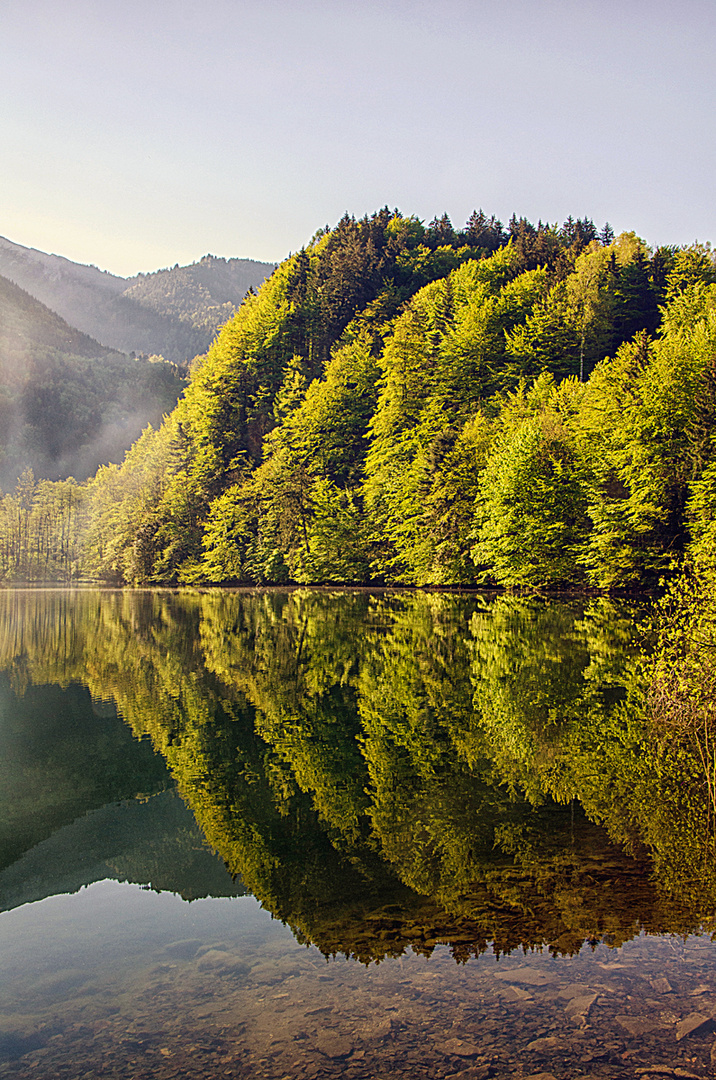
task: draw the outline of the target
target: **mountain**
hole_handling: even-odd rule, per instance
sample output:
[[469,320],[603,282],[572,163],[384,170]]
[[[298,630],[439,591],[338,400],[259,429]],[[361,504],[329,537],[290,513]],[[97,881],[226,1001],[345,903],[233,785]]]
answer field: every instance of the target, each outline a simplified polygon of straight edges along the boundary
[[[494,584],[511,588],[585,587],[610,590],[654,586],[682,555],[693,536],[716,518],[716,377],[716,259],[708,246],[650,249],[635,233],[598,230],[590,219],[535,225],[515,215],[507,227],[478,211],[457,231],[445,214],[428,225],[385,208],[358,221],[348,215],[286,260],[222,328],[206,354],[195,361],[185,393],[159,429],[145,432],[119,467],[101,471],[85,490],[88,526],[58,562],[44,526],[44,491],[37,496],[31,546],[16,521],[24,490],[4,504],[0,572],[15,580],[81,572],[108,581],[140,585],[156,583],[369,583],[444,586]],[[196,313],[202,269],[193,269],[194,298],[175,297],[179,312]],[[171,272],[145,283],[167,307]]]
[[68,324],[64,319],[7,278],[0,276],[0,379],[3,385],[21,383],[26,378],[33,359],[53,353],[61,353],[78,357],[95,358],[122,355],[114,350],[106,348],[87,334]]
[[274,265],[237,258],[228,260],[207,254],[200,261],[187,266],[161,270],[148,274],[140,274],[131,279],[123,295],[147,309],[162,315],[174,317],[196,328],[201,328],[212,334],[234,314],[236,309],[250,289],[256,289],[274,269]]
[[633,233],[598,232],[593,221],[568,219],[561,227],[512,218],[508,230],[477,211],[460,231],[444,216],[428,225],[385,208],[358,221],[348,215],[283,263],[222,329],[204,358],[194,365],[187,390],[160,430],[137,443],[119,470],[97,480],[91,496],[98,509],[87,536],[86,563],[92,575],[125,582],[381,583],[441,586],[496,584],[512,588],[583,586],[610,589],[654,585],[685,549],[695,510],[709,522],[716,514],[715,386],[716,260],[708,247],[652,250]]
[[125,278],[51,254],[22,246],[0,236],[0,274],[19,286],[81,331],[94,337],[106,348],[146,355],[158,354],[175,363],[184,364],[208,348],[218,328],[231,317],[250,288],[257,288],[273,271],[275,265],[246,259],[224,259],[208,255],[195,264]]
[[147,424],[159,425],[164,414],[173,408],[185,383],[177,367],[160,359],[134,359],[104,346],[75,327],[9,280],[0,276],[0,485],[10,488],[24,468],[32,468],[36,476],[55,480],[70,475],[83,479],[95,472],[99,465],[119,460]]

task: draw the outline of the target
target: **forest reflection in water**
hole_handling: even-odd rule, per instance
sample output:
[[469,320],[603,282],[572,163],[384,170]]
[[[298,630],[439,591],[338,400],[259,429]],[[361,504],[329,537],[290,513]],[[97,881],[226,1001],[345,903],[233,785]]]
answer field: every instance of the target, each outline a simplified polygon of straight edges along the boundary
[[[696,751],[658,738],[643,716],[634,609],[603,599],[570,603],[510,597],[349,591],[145,592],[16,590],[0,593],[0,686],[6,703],[0,737],[0,909],[109,877],[169,890],[188,897],[251,894],[311,949],[302,956],[345,957],[331,975],[304,972],[302,978],[351,981],[345,962],[401,958],[412,988],[416,964],[434,962],[419,978],[441,972],[442,1002],[468,1009],[459,965],[472,957],[516,971],[506,985],[491,977],[497,1008],[519,1022],[523,1046],[540,1038],[522,1013],[539,998],[554,1000],[581,1038],[602,994],[593,975],[561,982],[548,964],[615,965],[624,941],[634,957],[644,951],[645,933],[689,935],[711,925],[716,905],[712,821]],[[369,1067],[359,1042],[319,1022],[333,1037],[334,1057],[317,1045],[300,1067],[255,1056],[244,1066],[256,1075],[312,1075],[310,1062],[336,1076]],[[477,1061],[474,1032],[441,1033],[437,1058],[411,1061],[415,1075],[452,1075],[468,1068],[496,1075],[490,1057]],[[622,1015],[619,1039],[675,1030],[690,1015],[671,997],[655,1027]],[[267,959],[238,960],[230,948],[217,947],[214,974],[245,981]],[[212,950],[200,936],[190,956],[176,958],[207,974]],[[10,1032],[7,1055],[14,1071],[35,1049]],[[270,1010],[275,1020],[290,996],[279,966],[266,986],[282,985]],[[653,999],[665,960],[642,959]],[[694,1036],[707,1039],[712,1015],[701,996]],[[518,960],[518,948],[545,948],[541,962]],[[305,1007],[285,1054],[294,1053],[306,1024]],[[702,965],[711,964],[707,938],[693,938]],[[226,1072],[242,1077],[240,1059],[230,1058]],[[221,901],[247,913],[250,899]],[[682,981],[683,999],[704,982]],[[381,1040],[398,1041],[401,1018]],[[294,955],[284,936],[270,948]],[[24,907],[1,918],[27,919]]]

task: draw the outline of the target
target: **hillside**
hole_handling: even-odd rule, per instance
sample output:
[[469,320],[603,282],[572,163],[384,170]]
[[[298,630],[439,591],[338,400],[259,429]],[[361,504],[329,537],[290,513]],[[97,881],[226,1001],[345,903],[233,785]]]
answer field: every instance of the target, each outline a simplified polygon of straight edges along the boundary
[[193,375],[187,392],[160,431],[138,441],[121,467],[98,478],[85,554],[88,569],[130,582],[397,582],[406,584],[621,588],[655,583],[689,542],[689,496],[709,459],[714,406],[710,399],[709,348],[699,343],[716,315],[716,268],[707,248],[651,249],[633,233],[598,231],[590,220],[536,226],[515,217],[507,227],[478,213],[459,231],[444,216],[428,225],[385,209],[360,221],[347,217],[284,263],[225,327]]
[[[445,215],[427,225],[386,208],[358,221],[348,216],[287,259],[222,329],[205,356],[194,365],[186,392],[158,430],[145,431],[121,464],[101,470],[82,494],[86,516],[64,555],[60,570],[123,583],[399,583],[408,585],[623,589],[651,587],[680,564],[697,534],[716,516],[713,479],[716,411],[716,263],[708,247],[651,248],[633,233],[598,230],[589,219],[535,225],[514,216],[507,226],[479,212],[457,230]],[[6,542],[0,572],[12,576],[52,573],[40,533],[29,557],[16,534],[14,501],[4,502]]]
[[86,334],[78,330],[22,289],[6,278],[0,276],[0,378],[4,386],[25,381],[32,358],[37,358],[44,353],[58,352],[88,358],[112,355],[114,351],[108,349]]
[[250,289],[257,289],[274,268],[272,264],[237,258],[228,260],[208,255],[192,265],[156,271],[151,274],[141,274],[128,280],[128,286],[123,295],[148,309],[179,319],[194,328],[213,334],[215,330],[232,316]]
[[13,487],[22,470],[30,467],[38,478],[60,479],[72,474],[80,480],[92,475],[102,463],[121,460],[127,448],[149,422],[159,426],[163,414],[172,410],[184,385],[178,369],[164,361],[134,360],[104,346],[66,323],[61,317],[7,279],[0,277],[0,487]]
[[208,256],[189,267],[177,267],[127,279],[53,255],[27,248],[0,237],[0,273],[57,313],[69,323],[100,341],[104,346],[124,352],[148,355],[158,354],[175,363],[184,364],[207,349],[218,327],[234,313],[249,288],[257,288],[274,267],[270,264],[238,259],[225,260]]

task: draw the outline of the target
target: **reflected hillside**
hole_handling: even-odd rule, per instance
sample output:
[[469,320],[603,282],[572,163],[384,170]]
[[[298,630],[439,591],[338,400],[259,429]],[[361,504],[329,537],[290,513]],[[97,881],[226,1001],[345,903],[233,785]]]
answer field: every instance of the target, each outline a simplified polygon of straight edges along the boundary
[[346,952],[370,961],[411,946],[422,952],[448,942],[459,959],[489,947],[501,951],[544,944],[570,954],[590,940],[622,941],[641,931],[692,930],[716,910],[712,830],[696,753],[661,746],[642,719],[633,611],[603,599],[585,605],[502,597],[307,591],[287,592],[0,592],[0,668],[16,692],[28,694],[44,684],[84,684],[96,702],[113,701],[136,738],[151,737],[210,845],[268,909],[327,953]]
[[87,689],[74,682],[63,688],[56,685],[28,685],[25,671],[20,679],[25,692],[15,695],[5,674],[0,674],[0,873],[22,854],[79,817],[109,803],[151,795],[173,785],[165,763],[153,753],[150,744],[138,742],[118,718],[112,704],[92,701]]
[[93,882],[111,879],[150,887],[156,891],[170,891],[189,901],[204,897],[238,896],[245,892],[240,881],[231,879],[221,862],[209,850],[191,812],[173,790],[167,790],[148,798],[135,798],[108,804],[81,816],[54,832],[0,872],[0,910],[6,910],[61,893],[73,893]]

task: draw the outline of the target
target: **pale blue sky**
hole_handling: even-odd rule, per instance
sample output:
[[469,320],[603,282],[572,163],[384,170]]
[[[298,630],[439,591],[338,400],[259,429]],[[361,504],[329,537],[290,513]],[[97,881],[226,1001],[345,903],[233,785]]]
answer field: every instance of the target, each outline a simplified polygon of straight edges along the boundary
[[194,260],[207,253],[278,261],[347,210],[359,216],[387,204],[427,220],[445,211],[459,227],[476,207],[507,220],[513,212],[560,223],[569,213],[635,230],[652,245],[716,239],[714,185],[716,150],[714,137],[716,6],[712,0],[432,0],[201,0],[0,0],[0,235],[124,275]]

